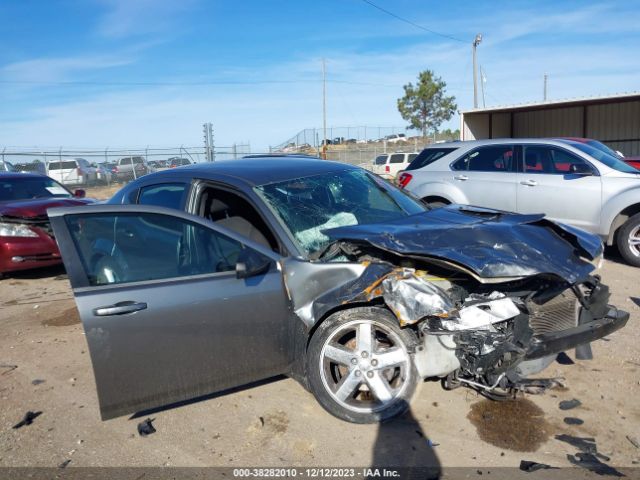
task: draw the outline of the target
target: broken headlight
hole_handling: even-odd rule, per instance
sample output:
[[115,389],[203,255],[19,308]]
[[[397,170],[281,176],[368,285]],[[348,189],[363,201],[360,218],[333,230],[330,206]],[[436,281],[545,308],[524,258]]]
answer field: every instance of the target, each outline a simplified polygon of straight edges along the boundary
[[27,226],[28,225],[7,223],[1,222],[0,225],[0,237],[38,237],[37,233]]

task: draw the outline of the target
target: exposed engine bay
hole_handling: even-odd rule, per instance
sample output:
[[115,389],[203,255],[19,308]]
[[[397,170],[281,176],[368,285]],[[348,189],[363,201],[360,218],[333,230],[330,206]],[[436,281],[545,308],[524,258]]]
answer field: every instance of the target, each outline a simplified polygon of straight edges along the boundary
[[415,367],[422,378],[441,378],[443,386],[448,389],[466,385],[493,399],[507,398],[518,391],[539,393],[560,383],[560,379],[532,379],[526,378],[545,369],[561,351],[575,347],[578,359],[591,359],[590,341],[603,336],[604,329],[596,330],[592,324],[595,319],[619,319],[614,331],[626,324],[626,317],[608,305],[609,291],[596,275],[588,275],[573,284],[556,274],[537,274],[529,276],[482,279],[462,266],[436,258],[400,255],[361,243],[340,241],[325,250],[317,263],[287,264],[284,268],[287,284],[305,285],[305,289],[287,287],[297,313],[309,326],[337,305],[342,307],[360,304],[385,305],[396,317],[401,327],[413,329],[418,340],[413,353]]

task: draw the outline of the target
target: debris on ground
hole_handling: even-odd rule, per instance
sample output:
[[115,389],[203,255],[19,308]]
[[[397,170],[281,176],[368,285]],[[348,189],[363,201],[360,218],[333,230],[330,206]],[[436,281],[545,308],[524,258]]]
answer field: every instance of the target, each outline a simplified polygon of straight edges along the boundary
[[560,435],[556,435],[555,439],[569,444],[573,446],[579,450],[584,453],[588,453],[596,456],[606,461],[610,461],[610,458],[602,454],[597,451],[597,446],[594,438],[590,437],[577,437],[565,434]]
[[58,468],[63,469],[67,467],[71,461],[69,458],[58,465]]
[[569,410],[577,407],[581,405],[582,405],[581,401],[577,399],[573,398],[575,399],[561,401],[559,404],[559,408],[562,410]]
[[43,413],[40,411],[35,412],[31,411],[27,411],[22,420],[11,428],[16,429],[18,429],[26,425],[30,425],[34,422],[32,421]]
[[627,435],[626,438],[635,448],[640,448],[640,441],[635,437],[629,436],[631,435]]
[[38,385],[46,382],[45,381],[44,379],[35,379],[31,381],[32,385]]
[[428,439],[427,441],[427,445],[430,447],[436,447],[440,445],[441,444],[431,441],[433,440]]
[[572,365],[576,363],[564,352],[562,352],[557,355],[556,360],[559,364],[564,365]]
[[156,419],[154,418],[147,418],[147,419],[141,422],[137,425],[137,430],[140,436],[145,437],[156,432],[156,430],[152,424],[152,422]]
[[7,364],[0,364],[0,369],[6,369],[6,371],[3,371],[2,374],[3,375],[7,374],[14,370],[18,368],[18,366],[17,365]]
[[558,467],[553,467],[549,465],[532,461],[521,460],[520,464],[519,469],[526,472],[534,472],[538,470],[547,469],[558,469]]
[[574,465],[588,470],[599,475],[607,475],[619,477],[623,477],[624,475],[613,467],[603,463],[594,455],[590,453],[579,452],[574,455],[567,455],[567,459]]
[[580,425],[584,424],[584,420],[581,419],[576,417],[565,417],[563,420],[565,424],[570,425]]

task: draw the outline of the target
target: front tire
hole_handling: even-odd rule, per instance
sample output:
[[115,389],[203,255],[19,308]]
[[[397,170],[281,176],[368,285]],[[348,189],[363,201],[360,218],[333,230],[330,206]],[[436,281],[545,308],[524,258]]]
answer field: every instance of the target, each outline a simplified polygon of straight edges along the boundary
[[617,234],[617,245],[620,253],[626,262],[633,266],[640,267],[640,212],[628,219],[619,230]]
[[307,375],[312,392],[320,404],[331,414],[341,419],[355,423],[372,423],[387,420],[405,412],[415,391],[419,379],[410,353],[416,341],[413,332],[401,329],[396,318],[387,309],[371,307],[361,307],[336,312],[322,323],[312,337],[307,353]]

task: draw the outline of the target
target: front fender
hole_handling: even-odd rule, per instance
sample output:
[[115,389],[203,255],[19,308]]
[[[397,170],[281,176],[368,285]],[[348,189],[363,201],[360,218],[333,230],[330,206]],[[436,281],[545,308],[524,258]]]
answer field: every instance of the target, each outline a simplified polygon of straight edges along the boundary
[[633,186],[614,196],[609,199],[603,204],[601,216],[601,221],[598,233],[603,236],[610,236],[615,232],[611,231],[617,229],[621,224],[620,222],[616,222],[616,219],[621,212],[629,207],[640,204],[640,188]]

